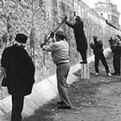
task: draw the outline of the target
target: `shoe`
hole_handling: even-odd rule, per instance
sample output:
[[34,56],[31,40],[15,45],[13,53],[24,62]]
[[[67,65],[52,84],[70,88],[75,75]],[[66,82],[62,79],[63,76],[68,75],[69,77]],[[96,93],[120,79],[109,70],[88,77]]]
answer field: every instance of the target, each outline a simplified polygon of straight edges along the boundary
[[80,64],[87,64],[87,61],[81,61]]
[[58,104],[56,105],[61,105],[66,104],[62,101],[60,101],[56,103]]
[[96,76],[100,74],[96,72],[95,74]]
[[110,73],[113,75],[116,75],[115,71],[114,73]]
[[118,73],[114,72],[114,73],[111,74],[113,75],[120,75],[120,73]]
[[113,75],[109,72],[108,74],[107,72],[107,76],[111,76]]

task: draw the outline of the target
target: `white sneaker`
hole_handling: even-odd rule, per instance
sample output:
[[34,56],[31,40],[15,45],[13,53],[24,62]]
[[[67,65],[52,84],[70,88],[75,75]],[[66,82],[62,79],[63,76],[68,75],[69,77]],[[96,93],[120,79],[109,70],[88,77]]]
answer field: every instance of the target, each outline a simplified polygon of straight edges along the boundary
[[112,76],[110,72],[106,74],[108,75],[106,76]]
[[100,74],[96,72],[95,74],[96,76]]

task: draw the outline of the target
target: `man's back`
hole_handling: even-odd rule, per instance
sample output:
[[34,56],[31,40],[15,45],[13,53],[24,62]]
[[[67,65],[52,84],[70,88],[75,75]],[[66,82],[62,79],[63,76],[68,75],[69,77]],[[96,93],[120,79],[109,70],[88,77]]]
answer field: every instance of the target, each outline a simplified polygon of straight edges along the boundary
[[99,55],[103,53],[103,44],[101,40],[94,42],[93,46],[90,48],[92,48],[95,55]]
[[69,46],[67,42],[62,40],[63,41],[60,41],[53,43],[52,48],[52,55],[54,63],[59,64],[60,63],[69,62]]
[[25,95],[29,94],[31,89],[34,82],[34,74],[35,68],[31,58],[30,58],[28,54],[22,46],[14,45],[13,46],[6,48],[3,53],[1,63],[4,68],[5,68],[6,74],[7,76],[5,80],[6,80],[6,86],[8,87],[10,95],[12,93],[15,93]]

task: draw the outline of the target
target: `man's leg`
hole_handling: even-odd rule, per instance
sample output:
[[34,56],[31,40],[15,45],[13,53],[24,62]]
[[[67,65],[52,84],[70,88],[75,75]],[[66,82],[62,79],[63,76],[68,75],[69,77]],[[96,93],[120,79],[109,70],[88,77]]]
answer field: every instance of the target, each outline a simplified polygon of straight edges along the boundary
[[114,68],[115,72],[114,70],[114,75],[117,74],[115,75],[120,75],[120,56],[117,56],[113,58],[113,62]]
[[23,107],[24,101],[24,96],[22,96],[12,95],[12,108],[11,121],[22,121],[22,116],[21,115]]
[[101,58],[100,58],[105,68],[107,75],[110,71],[109,70],[109,68],[104,55],[102,55]]
[[117,74],[120,75],[120,55],[117,60]]
[[113,68],[114,72],[111,74],[114,75],[116,74],[116,58],[114,54],[113,57]]
[[99,67],[98,69],[99,65],[99,57],[97,56],[95,56],[95,63],[94,61],[95,68],[95,72],[98,73],[99,73]]
[[79,52],[82,58],[82,63],[87,63],[87,50],[86,49],[84,50],[80,50]]
[[68,94],[67,87],[68,89],[67,85],[66,80],[67,82],[68,71],[69,73],[70,65],[68,64],[59,64],[61,65],[57,66],[57,83],[59,95],[62,102],[64,102],[64,104],[68,105],[66,106],[71,106],[71,103],[69,99]]

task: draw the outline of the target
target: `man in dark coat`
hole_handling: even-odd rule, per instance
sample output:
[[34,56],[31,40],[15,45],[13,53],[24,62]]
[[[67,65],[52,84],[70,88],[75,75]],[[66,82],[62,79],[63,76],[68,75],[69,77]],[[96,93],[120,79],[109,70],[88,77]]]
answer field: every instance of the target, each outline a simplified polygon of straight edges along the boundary
[[91,43],[90,46],[93,50],[93,52],[95,56],[95,67],[96,75],[100,74],[99,73],[99,67],[98,69],[99,63],[99,61],[100,59],[105,68],[106,72],[107,75],[110,76],[111,76],[111,74],[109,70],[109,68],[104,55],[103,52],[103,44],[101,40],[98,41],[97,38],[97,36],[93,36],[94,43]]
[[113,63],[114,73],[113,71],[112,75],[120,75],[120,65],[121,51],[121,44],[119,43],[121,43],[118,37],[116,35],[115,37],[111,37],[109,41],[110,45],[113,55]]
[[15,44],[12,45],[12,46],[5,48],[5,50],[3,52],[1,61],[1,65],[4,69],[6,74],[6,76],[3,81],[2,84],[2,86],[6,86],[8,89],[9,94],[13,95],[12,96],[12,108],[11,121],[21,121],[22,119],[21,113],[23,108],[24,100],[24,96],[31,94],[32,89],[34,81],[34,78],[35,68],[31,58],[28,54],[26,50],[25,51],[24,46],[27,40],[27,36],[23,34],[17,34],[15,40]]
[[73,28],[76,41],[77,49],[79,53],[80,53],[82,58],[82,62],[80,63],[87,63],[87,48],[88,46],[86,37],[84,31],[84,27],[83,22],[79,16],[76,16],[75,21],[75,23],[73,24],[67,21],[65,22],[69,27]]

